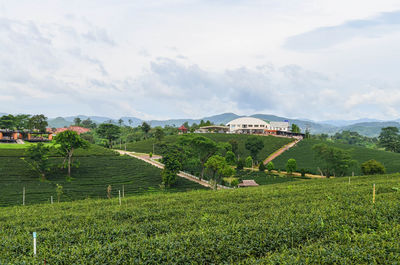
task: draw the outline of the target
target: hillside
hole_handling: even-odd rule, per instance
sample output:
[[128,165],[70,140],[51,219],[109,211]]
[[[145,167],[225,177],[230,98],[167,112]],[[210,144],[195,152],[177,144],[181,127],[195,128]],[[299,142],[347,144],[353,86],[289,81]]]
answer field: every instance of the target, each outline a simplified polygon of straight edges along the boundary
[[363,162],[374,159],[384,164],[387,170],[387,173],[393,173],[400,172],[400,154],[384,151],[355,146],[356,145],[341,144],[316,140],[308,139],[302,141],[296,146],[285,152],[273,161],[276,167],[277,168],[284,169],[288,159],[292,158],[296,159],[298,169],[304,168],[305,169],[309,169],[312,173],[317,174],[317,167],[318,167],[312,147],[316,144],[320,143],[324,143],[348,150],[351,150],[352,157],[360,164],[355,170],[355,174],[361,174],[360,166]]
[[[24,149],[0,149],[0,185],[2,188],[0,194],[0,206],[13,205],[18,205],[22,204],[22,191],[24,186],[26,190],[26,204],[32,204],[49,201],[51,196],[56,197],[56,183],[63,186],[64,193],[61,199],[63,201],[69,201],[90,198],[107,198],[106,190],[108,185],[112,185],[112,192],[113,196],[117,196],[120,189],[122,193],[122,185],[124,185],[125,194],[128,195],[160,191],[159,185],[161,182],[160,170],[144,162],[137,159],[125,156],[120,156],[110,150],[97,146],[92,145],[89,150],[76,150],[76,158],[80,163],[79,168],[74,168],[72,172],[73,181],[66,181],[66,171],[54,170],[49,174],[48,181],[44,182],[39,181],[39,178],[21,158],[24,154]],[[185,191],[195,189],[202,189],[203,187],[197,184],[181,178],[178,178],[177,182],[173,188],[168,191],[172,192],[179,191]],[[59,164],[63,160],[59,157],[51,157],[52,164]]]
[[[349,186],[347,179],[339,178],[277,184],[253,188],[218,191],[201,191],[172,194],[154,194],[125,198],[120,206],[117,199],[109,200],[87,200],[79,202],[0,208],[2,227],[0,231],[0,262],[8,264],[41,264],[45,258],[48,264],[79,264],[83,263],[98,264],[217,264],[225,263],[256,264],[394,264],[400,260],[400,248],[398,242],[400,213],[398,203],[400,196],[392,187],[399,187],[400,174],[391,176],[355,177]],[[36,258],[32,258],[32,234],[35,230],[38,236],[38,253]],[[376,203],[372,204],[372,184],[376,184]]]
[[[234,139],[238,141],[238,152],[240,157],[246,157],[250,155],[249,151],[245,149],[245,144],[246,140],[250,137],[255,137],[249,135],[227,134],[208,133],[206,134],[195,134],[197,135],[204,136],[209,138],[217,142],[229,142],[229,140]],[[264,144],[264,148],[259,152],[258,159],[260,161],[264,159],[281,147],[290,142],[294,140],[292,139],[270,136],[254,136],[259,137],[263,140]],[[141,152],[148,153],[153,151],[153,143],[154,147],[155,153],[157,153],[157,144],[155,138],[128,144],[127,145],[127,150],[130,151]],[[163,139],[163,143],[167,143],[168,144],[177,142],[180,136],[181,135],[174,135],[172,136],[168,136]]]

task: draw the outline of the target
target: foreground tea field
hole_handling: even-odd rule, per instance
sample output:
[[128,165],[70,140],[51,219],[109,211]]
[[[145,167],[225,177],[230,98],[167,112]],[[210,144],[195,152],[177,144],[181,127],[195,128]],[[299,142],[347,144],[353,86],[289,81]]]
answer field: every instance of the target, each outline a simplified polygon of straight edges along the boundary
[[[400,193],[395,189],[400,187],[400,175],[352,178],[350,185],[347,178],[325,179],[281,183],[254,188],[216,191],[198,191],[170,194],[152,194],[125,198],[120,206],[117,200],[89,200],[67,203],[0,208],[0,264],[41,264],[45,258],[49,264],[217,264],[225,263],[260,264],[397,264],[400,259],[400,246],[398,242],[400,235]],[[38,257],[32,256],[32,234],[35,230],[38,234]],[[376,203],[372,204],[372,183],[376,184]]]
[[344,149],[350,150],[353,159],[358,162],[358,166],[354,170],[356,175],[362,174],[360,167],[362,163],[371,159],[374,159],[382,163],[386,167],[387,173],[395,173],[400,172],[400,153],[396,153],[366,148],[353,145],[333,143],[319,140],[308,139],[300,142],[295,146],[278,157],[273,161],[276,167],[276,168],[284,170],[287,160],[291,158],[296,159],[298,169],[304,168],[309,170],[311,173],[318,174],[318,170],[317,169],[319,165],[312,148],[316,144],[323,143]]
[[[217,142],[228,142],[231,140],[236,140],[238,143],[238,153],[240,157],[246,157],[250,155],[249,151],[245,149],[245,144],[246,140],[250,137],[258,137],[263,140],[264,148],[259,152],[258,157],[259,161],[263,160],[271,154],[283,146],[293,141],[293,139],[284,138],[280,137],[268,136],[255,136],[235,134],[228,134],[208,133],[203,134],[196,134],[194,135],[203,136],[209,138]],[[153,151],[153,143],[154,147],[155,153],[158,153],[157,141],[154,138],[132,143],[127,144],[127,150],[130,151],[148,153]],[[176,143],[181,135],[165,136],[162,142],[168,144]]]
[[[72,172],[72,181],[67,181],[66,177],[66,172],[58,169],[53,170],[48,176],[48,181],[43,182],[39,181],[39,178],[20,157],[24,154],[24,150],[18,149],[13,149],[9,150],[3,149],[0,150],[0,206],[14,205],[18,205],[22,204],[22,191],[25,186],[26,193],[26,204],[33,204],[43,202],[49,202],[52,195],[55,201],[57,197],[56,190],[56,183],[63,186],[63,194],[60,201],[69,201],[90,198],[106,198],[107,194],[106,190],[109,184],[112,186],[112,196],[118,196],[118,190],[122,190],[122,186],[124,186],[125,195],[139,194],[160,191],[159,185],[161,182],[160,170],[140,160],[130,157],[117,155],[115,152],[98,146],[93,146],[88,150],[77,150],[76,157],[80,164],[79,168],[74,168]],[[181,178],[178,178],[177,184],[168,192],[183,191],[195,189],[202,189],[203,187],[197,184]],[[62,161],[60,157],[54,157],[50,160],[55,164],[60,164]]]

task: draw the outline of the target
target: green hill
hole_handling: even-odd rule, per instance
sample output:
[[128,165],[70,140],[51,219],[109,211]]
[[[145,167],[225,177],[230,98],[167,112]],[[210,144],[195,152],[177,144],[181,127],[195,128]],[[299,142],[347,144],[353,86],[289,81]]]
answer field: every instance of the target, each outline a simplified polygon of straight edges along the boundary
[[400,172],[400,154],[380,150],[376,150],[347,144],[342,144],[310,139],[308,139],[300,142],[295,146],[278,157],[273,161],[276,167],[276,168],[285,169],[285,166],[288,159],[292,158],[296,159],[298,169],[305,168],[303,169],[308,169],[313,173],[318,174],[317,170],[318,164],[315,158],[315,154],[311,148],[316,144],[323,143],[344,149],[350,150],[353,158],[358,162],[359,166],[355,170],[355,174],[357,175],[361,174],[360,166],[363,162],[374,159],[384,164],[388,173],[393,173]]
[[[152,194],[125,198],[120,206],[117,199],[107,200],[88,200],[76,202],[0,208],[0,263],[5,264],[42,264],[45,258],[49,264],[224,264],[232,263],[241,264],[396,264],[400,259],[400,248],[398,241],[400,228],[399,193],[393,187],[399,188],[400,175],[353,177],[351,184],[345,178],[323,179],[277,184],[255,188],[216,191],[199,191],[171,194]],[[38,250],[36,258],[32,256],[32,232],[37,232]],[[376,184],[376,203],[372,204],[372,183]]]
[[[98,146],[92,145],[89,150],[76,150],[76,158],[80,163],[79,168],[74,168],[72,172],[73,181],[66,181],[66,172],[59,169],[54,169],[49,175],[46,182],[39,181],[39,178],[21,158],[24,153],[24,149],[0,149],[0,185],[2,188],[0,194],[0,206],[13,205],[17,205],[22,204],[22,191],[24,186],[26,190],[26,204],[32,204],[49,201],[51,196],[56,197],[56,183],[63,186],[64,193],[61,199],[63,201],[69,201],[88,198],[107,198],[106,190],[109,184],[112,186],[112,196],[118,196],[118,190],[122,190],[123,184],[126,195],[161,191],[159,185],[161,182],[160,169],[152,166],[140,160],[130,157],[117,155],[114,151],[103,148]],[[176,185],[168,191],[185,191],[193,189],[202,189],[203,187],[195,183],[182,178],[178,178]],[[55,164],[62,162],[62,157],[57,157],[55,153],[51,160]]]
[[[209,133],[204,134],[195,134],[197,135],[204,136],[209,138],[217,142],[228,142],[232,139],[237,140],[238,144],[238,152],[240,157],[246,157],[250,155],[249,151],[245,149],[245,144],[246,140],[250,137],[259,137],[263,140],[264,144],[264,148],[259,152],[258,159],[260,161],[264,159],[281,147],[293,141],[292,139],[270,136],[255,136],[235,134],[227,134]],[[149,139],[133,143],[127,144],[127,150],[130,151],[148,153],[153,151],[153,143],[155,154],[158,150],[155,138]],[[177,142],[182,135],[165,136],[162,142],[169,144]]]

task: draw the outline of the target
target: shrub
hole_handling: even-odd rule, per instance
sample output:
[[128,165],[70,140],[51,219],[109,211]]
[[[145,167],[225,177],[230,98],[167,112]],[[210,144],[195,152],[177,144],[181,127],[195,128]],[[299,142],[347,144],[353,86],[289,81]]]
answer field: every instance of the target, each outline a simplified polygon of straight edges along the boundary
[[253,160],[251,156],[248,156],[245,160],[245,166],[249,168],[252,167]]
[[377,161],[372,159],[363,163],[361,166],[361,170],[364,175],[385,174],[386,170],[383,164]]
[[292,174],[295,170],[296,172],[297,165],[296,160],[292,158],[288,160],[286,166],[286,170],[288,174]]
[[151,157],[152,159],[153,154],[151,151],[149,154],[150,159]]
[[302,177],[305,177],[306,172],[307,173],[305,169],[303,167],[301,170],[300,168],[300,172]]
[[273,162],[271,160],[267,165],[266,167],[269,173],[270,172],[273,170],[274,170],[275,167]]
[[230,165],[234,165],[236,163],[235,154],[231,151],[227,151],[225,155],[225,158],[228,164]]
[[259,171],[264,172],[266,168],[263,162],[262,161],[259,165]]
[[237,166],[237,170],[243,170],[245,165],[245,160],[242,158],[241,157],[238,161]]

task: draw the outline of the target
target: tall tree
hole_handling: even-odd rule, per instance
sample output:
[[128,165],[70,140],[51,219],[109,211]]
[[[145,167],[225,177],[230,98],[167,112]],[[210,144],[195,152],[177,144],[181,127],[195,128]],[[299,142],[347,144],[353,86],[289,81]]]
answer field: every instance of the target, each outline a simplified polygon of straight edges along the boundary
[[293,123],[291,127],[291,131],[294,133],[300,133],[301,131],[299,126]]
[[120,126],[121,127],[124,122],[121,118],[118,120],[119,127]]
[[380,134],[378,138],[379,140],[379,146],[384,147],[387,151],[396,152],[400,152],[400,140],[399,129],[396,127],[387,127],[382,129]]
[[205,166],[204,165],[209,158],[210,157],[216,153],[218,149],[218,145],[212,140],[203,136],[196,136],[192,138],[191,139],[190,144],[193,148],[194,151],[197,155],[200,161],[201,167],[202,168],[201,173],[201,179],[202,177],[203,179]]
[[15,126],[17,130],[28,129],[29,126],[28,126],[30,118],[31,115],[25,114],[20,114],[15,116]]
[[95,129],[97,126],[95,122],[94,122],[89,118],[86,119],[81,122],[81,126],[86,127],[84,128]]
[[72,159],[74,151],[79,148],[83,148],[85,149],[89,147],[89,143],[81,138],[75,131],[66,130],[66,131],[57,134],[54,139],[59,153],[64,157],[64,160],[62,164],[63,167],[67,167],[68,171],[68,176],[71,177],[71,168],[73,160]]
[[232,148],[232,152],[237,155],[238,153],[238,146],[239,144],[237,140],[236,139],[232,139],[228,142],[231,144]]
[[254,160],[257,160],[257,156],[260,150],[261,150],[264,148],[264,144],[260,137],[253,136],[248,139],[247,140],[245,144],[245,148],[250,151],[251,155],[252,156]]
[[143,122],[141,126],[141,128],[145,135],[145,138],[147,138],[148,132],[149,132],[151,128],[149,124],[145,122]]
[[82,121],[79,117],[75,117],[77,118],[74,118],[74,125],[79,126],[80,126]]
[[36,171],[40,176],[41,180],[45,180],[47,172],[49,172],[51,167],[50,164],[49,159],[50,151],[50,147],[45,145],[44,143],[39,143],[35,145],[32,145],[27,149],[26,154],[26,158],[21,158],[30,165],[32,169]]
[[234,171],[227,163],[224,157],[223,157],[219,155],[212,155],[207,161],[204,165],[204,166],[212,172],[212,178],[215,182],[214,181],[215,185],[214,188],[216,189],[218,183],[221,179],[222,175],[228,177],[232,175],[233,175]]
[[320,169],[324,175],[328,177],[333,176],[337,177],[344,176],[348,172],[350,168],[355,166],[358,163],[354,160],[353,160],[349,151],[335,147],[329,146],[325,144],[318,144],[313,146],[313,151],[314,149],[316,159],[320,161]]
[[164,165],[164,168],[161,173],[162,177],[162,183],[167,187],[169,187],[176,182],[176,178],[177,174],[181,169],[182,171],[182,165],[178,155],[174,152],[168,152],[165,156],[164,154],[162,161]]
[[164,133],[163,129],[160,127],[156,127],[156,129],[154,135],[157,141],[160,142],[163,138],[165,134]]
[[29,129],[44,133],[46,130],[47,125],[48,127],[47,117],[42,114],[38,115],[35,115],[31,117],[28,123],[28,125]]
[[104,124],[100,124],[96,131],[97,134],[101,136],[100,137],[107,139],[108,141],[109,148],[112,148],[112,141],[117,140],[119,137],[121,133],[121,130],[119,126],[113,124],[107,123],[102,123]]
[[0,128],[5,129],[14,129],[16,126],[16,120],[14,116],[10,114],[9,115],[5,115],[0,117]]

